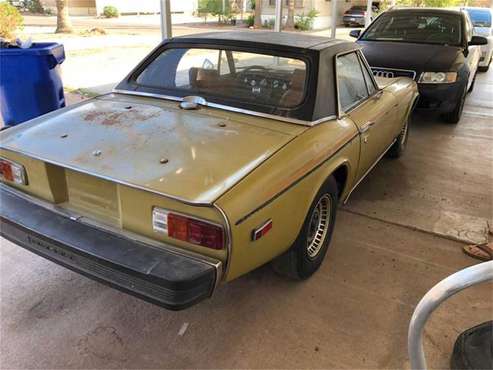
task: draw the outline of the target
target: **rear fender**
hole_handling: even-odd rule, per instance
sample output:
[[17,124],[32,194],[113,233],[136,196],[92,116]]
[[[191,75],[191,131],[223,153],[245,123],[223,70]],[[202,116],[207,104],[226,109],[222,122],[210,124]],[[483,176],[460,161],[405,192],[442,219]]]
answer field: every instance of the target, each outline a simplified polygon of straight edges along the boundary
[[[292,178],[286,174],[281,178],[267,178],[268,173],[263,170],[253,174],[216,202],[227,214],[231,224],[232,246],[224,278],[229,281],[270,261],[290,248],[300,231],[309,208],[317,192],[330,175],[343,166],[347,169],[347,178],[342,181],[340,200],[344,198],[356,177],[357,162],[359,157],[359,138],[357,134],[345,144],[332,156],[312,167],[296,177]],[[272,229],[260,239],[252,241],[252,232],[270,220],[272,220]],[[273,171],[273,167],[279,167],[283,163],[289,163],[282,155],[277,162],[270,164],[268,171]],[[284,165],[283,169],[289,169]]]

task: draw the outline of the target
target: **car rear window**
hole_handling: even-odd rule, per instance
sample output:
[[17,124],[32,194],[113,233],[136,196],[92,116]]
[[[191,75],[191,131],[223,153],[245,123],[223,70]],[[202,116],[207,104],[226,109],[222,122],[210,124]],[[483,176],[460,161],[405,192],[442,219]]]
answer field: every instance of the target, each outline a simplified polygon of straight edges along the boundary
[[383,41],[406,42],[436,44],[453,45],[457,46],[461,44],[462,39],[461,34],[461,17],[457,14],[444,14],[434,13],[426,14],[409,12],[405,14],[401,13],[394,14],[390,13],[383,15],[376,20],[363,35],[362,40],[373,41]]
[[491,27],[492,23],[492,17],[491,13],[489,9],[466,9],[470,17],[474,27]]
[[138,85],[177,91],[181,95],[198,95],[206,99],[210,97],[222,98],[227,100],[286,108],[294,107],[302,103],[305,95],[305,90],[307,69],[306,64],[303,60],[266,54],[230,50],[199,48],[172,48],[165,50],[156,57],[140,73],[135,80]]

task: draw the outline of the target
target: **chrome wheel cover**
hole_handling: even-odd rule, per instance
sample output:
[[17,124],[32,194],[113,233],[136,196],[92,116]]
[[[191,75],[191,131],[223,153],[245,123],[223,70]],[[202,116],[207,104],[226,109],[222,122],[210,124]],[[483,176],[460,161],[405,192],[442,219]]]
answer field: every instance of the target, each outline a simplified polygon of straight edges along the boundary
[[319,200],[317,204],[314,208],[310,217],[307,242],[307,253],[309,258],[312,259],[316,258],[322,248],[330,226],[332,198],[329,194],[324,194]]

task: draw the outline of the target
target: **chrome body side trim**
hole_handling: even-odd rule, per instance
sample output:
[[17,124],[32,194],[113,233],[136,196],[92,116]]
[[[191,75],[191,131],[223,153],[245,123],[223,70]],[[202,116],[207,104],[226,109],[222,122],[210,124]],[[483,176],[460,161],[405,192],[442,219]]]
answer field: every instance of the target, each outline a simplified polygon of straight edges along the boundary
[[179,248],[168,244],[164,244],[150,238],[125,230],[106,225],[94,220],[40,199],[27,194],[0,182],[0,188],[30,202],[60,215],[89,226],[97,228],[103,231],[111,233],[115,235],[124,237],[131,240],[138,241],[153,247],[160,248],[177,255],[189,258],[206,263],[214,267],[216,271],[216,277],[215,288],[223,276],[223,264],[222,262],[206,256],[201,255],[197,253]]
[[262,209],[271,203],[291,188],[296,185],[305,178],[322,166],[333,157],[339,153],[343,149],[348,145],[352,143],[355,138],[360,136],[360,134],[356,133],[337,149],[331,154],[326,158],[319,163],[303,174],[297,179],[263,203],[236,221],[235,226],[238,226],[254,214]]
[[[223,279],[227,276],[229,272],[231,259],[232,255],[232,234],[231,225],[229,220],[225,212],[219,205],[215,204],[214,205],[214,206],[221,214],[224,219],[226,231],[227,241],[226,245],[227,249],[227,258],[226,263],[223,269],[223,273],[222,277]],[[217,282],[216,283],[216,287],[219,283],[219,278]]]
[[346,204],[351,194],[362,181],[371,171],[376,165],[380,160],[388,151],[397,140],[395,137],[392,142],[383,152],[361,177],[351,189],[346,197],[343,202],[343,204]]
[[[234,107],[216,103],[206,102],[205,104],[197,103],[207,107],[219,109],[259,117],[277,120],[289,123],[311,127],[327,121],[329,121],[337,118],[336,115],[324,117],[314,121],[308,121],[271,114],[253,111],[251,110]],[[179,102],[183,102],[185,98],[173,96],[151,93],[114,89],[113,89],[112,93],[126,95],[148,97]]]

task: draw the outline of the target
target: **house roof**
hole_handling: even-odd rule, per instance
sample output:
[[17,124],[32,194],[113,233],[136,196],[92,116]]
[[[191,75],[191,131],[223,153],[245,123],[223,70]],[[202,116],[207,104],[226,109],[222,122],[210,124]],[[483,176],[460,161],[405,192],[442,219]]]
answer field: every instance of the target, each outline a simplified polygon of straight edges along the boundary
[[326,37],[309,35],[298,33],[286,32],[258,31],[246,30],[244,31],[222,32],[212,32],[197,34],[181,36],[173,38],[170,42],[207,42],[209,41],[213,43],[226,41],[233,42],[260,44],[276,46],[282,46],[294,48],[318,50],[329,48],[336,45],[341,46],[347,44],[353,49],[358,48],[354,43],[342,40],[332,39]]

